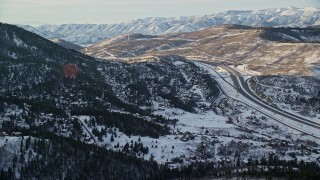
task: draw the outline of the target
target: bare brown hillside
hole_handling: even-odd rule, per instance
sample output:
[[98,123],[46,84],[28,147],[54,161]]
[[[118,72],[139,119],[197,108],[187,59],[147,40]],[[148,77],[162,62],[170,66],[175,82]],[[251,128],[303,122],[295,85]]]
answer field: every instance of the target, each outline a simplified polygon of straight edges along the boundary
[[84,53],[100,58],[110,58],[111,56],[120,58],[127,57],[136,57],[166,55],[171,54],[180,55],[188,58],[197,60],[199,59],[213,61],[225,62],[236,65],[239,64],[245,64],[249,69],[260,72],[263,74],[281,74],[304,75],[313,75],[312,69],[316,65],[320,65],[320,43],[285,43],[267,40],[260,37],[264,30],[256,29],[235,28],[230,26],[220,26],[189,33],[185,33],[173,35],[157,36],[151,36],[140,38],[122,38],[122,40],[113,42],[109,40],[91,46],[83,50]]

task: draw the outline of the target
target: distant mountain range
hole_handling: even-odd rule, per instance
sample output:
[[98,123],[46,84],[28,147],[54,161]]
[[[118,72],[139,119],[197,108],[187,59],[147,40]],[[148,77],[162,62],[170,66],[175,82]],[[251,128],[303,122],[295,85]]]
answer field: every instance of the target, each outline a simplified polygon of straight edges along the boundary
[[131,34],[138,33],[152,35],[161,35],[170,33],[187,32],[192,32],[200,29],[218,25],[229,24],[233,24],[253,26],[286,26],[295,27],[320,26],[320,9],[312,7],[304,8],[289,7],[287,8],[277,8],[249,11],[230,11],[209,15],[202,16],[180,17],[165,18],[161,17],[153,17],[115,24],[81,24],[43,25],[38,27],[34,27],[27,25],[20,25],[25,29],[39,35],[50,39],[55,38],[63,39],[78,45],[87,46],[98,42],[108,38],[123,34]]

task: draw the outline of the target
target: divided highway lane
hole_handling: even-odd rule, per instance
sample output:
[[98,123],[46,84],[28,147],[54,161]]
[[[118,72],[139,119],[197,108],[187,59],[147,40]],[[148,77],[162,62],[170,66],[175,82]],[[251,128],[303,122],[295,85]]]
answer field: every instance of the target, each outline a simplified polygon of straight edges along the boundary
[[[236,76],[240,72],[237,72],[236,75],[232,75],[232,72],[231,75],[232,81],[234,81],[235,85],[231,85],[232,86],[242,95],[253,103],[257,105],[261,105],[258,107],[256,107],[241,100],[235,99],[260,112],[270,118],[286,126],[303,133],[307,135],[309,135],[315,138],[320,139],[320,136],[317,135],[291,124],[286,123],[288,122],[283,122],[283,120],[275,116],[275,115],[279,115],[279,116],[288,118],[292,120],[308,126],[313,128],[320,129],[320,124],[319,124],[312,122],[312,124],[307,123],[303,120],[297,119],[292,119],[290,115],[283,115],[283,113],[278,111],[283,111],[281,110],[274,110],[275,108],[268,105],[258,99],[258,100],[247,94],[242,88]],[[212,67],[211,67],[207,65],[212,65],[216,66],[218,65],[212,62],[200,61],[204,66],[206,66],[216,72],[220,77],[224,81],[230,85],[228,81],[227,81]],[[233,100],[233,97],[229,96],[227,92],[225,92],[219,83],[218,83],[222,91],[226,96],[232,98]],[[264,109],[274,114],[272,115],[260,109],[259,107],[261,107]],[[241,82],[243,83],[245,82],[242,76],[243,81]],[[309,121],[311,120],[306,120]]]
[[310,120],[303,118],[280,109],[275,107],[271,106],[265,102],[261,101],[250,89],[248,85],[241,74],[237,71],[229,67],[225,66],[220,66],[229,72],[234,83],[240,93],[247,98],[260,106],[261,106],[266,109],[273,112],[274,114],[278,114],[284,117],[297,122],[316,128],[320,129],[320,124]]

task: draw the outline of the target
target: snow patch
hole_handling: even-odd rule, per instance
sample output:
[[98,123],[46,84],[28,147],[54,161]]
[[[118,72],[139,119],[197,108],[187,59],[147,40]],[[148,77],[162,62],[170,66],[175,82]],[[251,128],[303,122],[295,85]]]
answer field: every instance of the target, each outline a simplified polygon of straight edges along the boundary
[[28,46],[20,39],[14,34],[13,39],[13,40],[18,47],[22,47],[27,48]]
[[177,66],[182,65],[184,65],[186,63],[181,61],[175,61],[177,62],[172,63]]

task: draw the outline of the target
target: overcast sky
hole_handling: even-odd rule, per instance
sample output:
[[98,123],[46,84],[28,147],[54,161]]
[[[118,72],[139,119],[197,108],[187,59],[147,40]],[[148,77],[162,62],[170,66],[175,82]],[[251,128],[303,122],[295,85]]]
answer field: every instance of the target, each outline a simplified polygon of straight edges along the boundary
[[293,6],[298,7],[320,7],[320,0],[157,0],[159,1],[153,0],[0,0],[0,22],[4,22],[14,24],[28,24],[32,25],[51,24],[76,23],[101,23],[106,24],[132,20],[139,18],[160,16],[163,17],[190,16],[195,15],[207,15],[228,10],[246,10],[272,8]]

